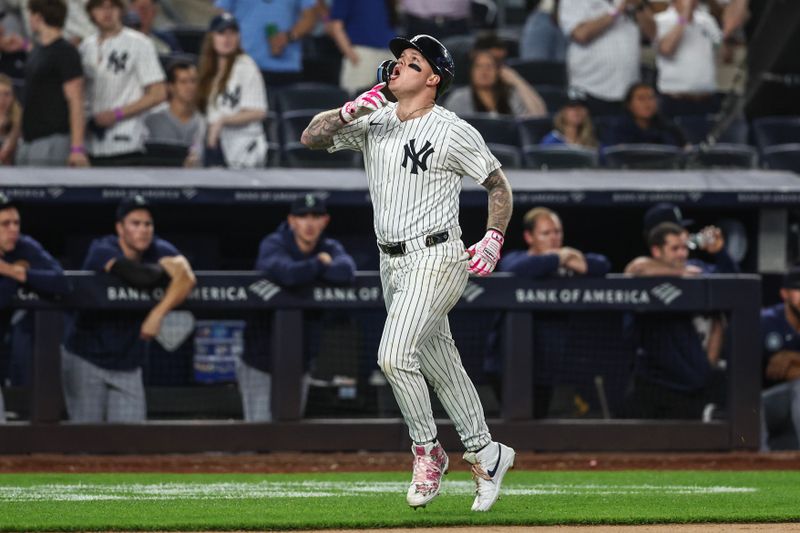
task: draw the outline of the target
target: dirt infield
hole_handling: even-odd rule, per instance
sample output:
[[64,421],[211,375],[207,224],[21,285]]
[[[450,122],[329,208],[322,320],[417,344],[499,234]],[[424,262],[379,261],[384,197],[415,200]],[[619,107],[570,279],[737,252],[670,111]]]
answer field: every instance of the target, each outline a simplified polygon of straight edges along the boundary
[[[411,457],[410,453],[283,453],[249,454],[135,455],[111,456],[83,455],[18,455],[0,456],[0,472],[132,472],[281,473],[304,472],[397,471],[405,471],[410,467]],[[617,453],[589,454],[542,454],[522,452],[517,455],[516,468],[523,470],[550,471],[577,470],[800,470],[800,452],[691,454]],[[453,461],[452,468],[466,471],[468,465],[462,461]]]

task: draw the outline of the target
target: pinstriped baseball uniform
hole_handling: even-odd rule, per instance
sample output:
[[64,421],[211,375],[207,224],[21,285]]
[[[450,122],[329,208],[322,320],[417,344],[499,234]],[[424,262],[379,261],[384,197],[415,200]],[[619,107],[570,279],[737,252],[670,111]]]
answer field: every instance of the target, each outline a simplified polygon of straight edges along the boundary
[[[379,349],[378,362],[392,387],[413,441],[420,443],[431,441],[437,436],[426,380],[430,383],[454,423],[467,450],[480,449],[491,441],[479,397],[462,364],[451,334],[447,314],[459,299],[467,282],[467,259],[458,220],[461,179],[466,174],[481,184],[489,174],[501,166],[476,129],[439,105],[421,117],[402,122],[396,116],[396,103],[390,104],[344,127],[334,136],[331,151],[350,149],[363,151],[370,194],[374,208],[374,227],[379,244],[405,243],[407,253],[391,256],[381,251],[381,278],[388,315]],[[444,231],[448,233],[448,241],[426,248],[425,237]]]

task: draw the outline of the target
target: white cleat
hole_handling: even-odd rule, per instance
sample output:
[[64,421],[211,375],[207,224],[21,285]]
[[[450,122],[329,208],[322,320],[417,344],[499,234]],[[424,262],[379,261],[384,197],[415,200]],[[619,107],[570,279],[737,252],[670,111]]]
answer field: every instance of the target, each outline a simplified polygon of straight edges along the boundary
[[466,452],[463,457],[468,462],[472,464],[472,472],[476,485],[476,496],[471,509],[482,512],[490,510],[499,497],[502,480],[507,471],[513,467],[516,453],[513,449],[500,443],[492,442],[477,452]]
[[414,456],[412,481],[407,493],[407,503],[414,509],[425,506],[439,494],[443,475],[447,473],[449,465],[449,460],[441,445],[437,442],[423,445],[414,444],[411,449]]

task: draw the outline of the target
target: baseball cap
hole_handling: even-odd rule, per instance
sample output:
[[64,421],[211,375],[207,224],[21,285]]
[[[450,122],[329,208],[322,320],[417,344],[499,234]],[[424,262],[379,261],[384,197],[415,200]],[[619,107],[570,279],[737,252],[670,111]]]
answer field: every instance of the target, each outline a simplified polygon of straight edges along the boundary
[[5,194],[0,191],[0,210],[18,207],[17,203]]
[[292,215],[300,216],[308,214],[315,214],[324,215],[328,214],[325,200],[313,194],[306,194],[296,198],[292,203],[290,213]]
[[680,209],[677,205],[670,203],[658,203],[648,209],[643,218],[643,229],[646,234],[657,225],[664,222],[671,222],[683,227],[691,225],[694,221],[688,219],[684,219]]
[[123,199],[119,204],[116,210],[116,221],[119,222],[123,220],[130,212],[140,209],[145,209],[152,214],[152,204],[144,197],[138,194],[133,196]]
[[211,21],[209,27],[209,32],[221,32],[227,29],[233,29],[239,32],[239,24],[233,15],[229,13],[222,13],[215,16]]
[[794,265],[788,270],[784,276],[782,281],[781,288],[788,289],[800,289],[800,265]]

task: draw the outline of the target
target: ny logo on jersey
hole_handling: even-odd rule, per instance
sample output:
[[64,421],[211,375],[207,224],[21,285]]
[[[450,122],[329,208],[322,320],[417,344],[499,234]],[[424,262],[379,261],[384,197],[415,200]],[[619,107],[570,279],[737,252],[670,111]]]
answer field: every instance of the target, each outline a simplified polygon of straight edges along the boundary
[[415,146],[416,139],[412,139],[404,147],[404,157],[401,165],[403,168],[407,168],[407,163],[410,158],[412,163],[411,174],[416,175],[418,174],[418,167],[425,171],[427,170],[427,160],[435,151],[430,141],[426,141],[421,150],[416,151]]
[[116,51],[112,51],[108,59],[108,63],[107,68],[115,73],[115,74],[125,70],[127,61],[129,57],[128,52],[123,52],[119,55]]
[[237,107],[241,99],[241,86],[239,85],[231,92],[225,91],[220,94],[221,102],[221,106],[227,105],[232,108]]

